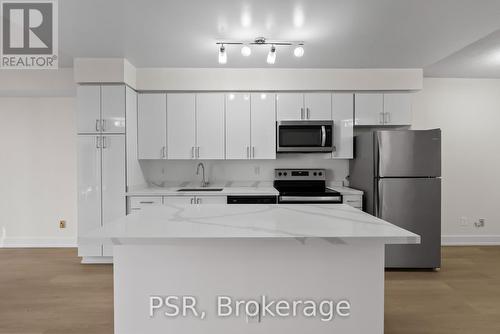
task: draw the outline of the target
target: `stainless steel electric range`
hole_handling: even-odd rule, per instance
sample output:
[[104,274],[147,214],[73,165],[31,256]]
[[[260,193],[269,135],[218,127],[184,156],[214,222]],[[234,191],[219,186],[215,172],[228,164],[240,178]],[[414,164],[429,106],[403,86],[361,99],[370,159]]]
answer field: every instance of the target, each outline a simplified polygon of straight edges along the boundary
[[275,175],[274,186],[279,192],[278,203],[300,204],[309,203],[307,204],[330,203],[342,203],[342,195],[338,192],[326,187],[326,171],[323,169],[275,169]]

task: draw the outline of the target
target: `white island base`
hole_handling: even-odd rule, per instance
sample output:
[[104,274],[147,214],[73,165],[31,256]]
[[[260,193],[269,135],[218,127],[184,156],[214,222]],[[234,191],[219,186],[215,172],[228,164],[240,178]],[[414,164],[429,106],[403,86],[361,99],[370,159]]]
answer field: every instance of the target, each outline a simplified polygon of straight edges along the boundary
[[[114,246],[114,264],[115,334],[214,333],[286,333],[290,334],[317,333],[383,333],[384,297],[384,245],[378,242],[344,243],[334,238],[313,238],[309,239],[224,239],[171,241],[163,245],[134,245]],[[324,310],[309,318],[303,315],[303,306],[297,305],[295,318],[290,310],[290,317],[279,317],[275,311],[275,304],[271,310],[275,315],[266,314],[254,317],[246,317],[245,306],[240,306],[240,317],[217,317],[217,296],[227,296],[232,298],[234,311],[236,300],[256,300],[261,303],[263,294],[268,300],[302,301],[313,300],[318,304],[324,300],[340,301],[344,300],[350,302],[350,310],[344,310],[341,317],[335,313],[335,305],[324,304]],[[164,315],[165,311],[175,311],[164,307],[153,310],[154,317],[150,317],[150,296],[172,296],[194,296],[198,304],[196,310],[207,312],[205,319],[197,318],[190,313],[185,317],[168,317]],[[321,321],[333,314],[333,318],[328,321]],[[153,304],[158,307],[158,301],[154,299]]]
[[[384,245],[391,243],[419,243],[419,236],[348,206],[340,205],[223,205],[151,208],[128,216],[80,238],[80,242],[112,243],[114,254],[114,305],[116,334],[184,334],[307,333],[382,334],[384,329]],[[218,317],[217,302],[219,296],[231,297],[234,312],[236,300],[259,301],[260,315],[248,317],[245,312],[245,305],[239,307],[240,316]],[[199,318],[191,313],[174,317],[165,314],[174,310],[163,305],[167,296],[195,298]],[[316,302],[316,316],[305,312],[305,304],[297,304],[294,317],[293,302]],[[275,302],[270,308],[275,316],[263,310],[262,297]],[[277,301],[286,300],[291,309],[281,309],[281,317],[277,312]],[[170,299],[171,303],[181,306],[181,302]],[[338,302],[342,302],[342,309],[336,310]],[[203,320],[200,312],[206,312]]]

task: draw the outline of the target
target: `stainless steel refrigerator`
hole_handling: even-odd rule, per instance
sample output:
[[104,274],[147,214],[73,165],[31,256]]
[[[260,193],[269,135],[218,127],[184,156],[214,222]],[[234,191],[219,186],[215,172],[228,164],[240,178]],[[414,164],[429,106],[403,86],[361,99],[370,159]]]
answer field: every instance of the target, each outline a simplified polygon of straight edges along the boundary
[[420,235],[421,239],[421,245],[387,245],[385,259],[387,268],[439,268],[441,264],[440,248],[441,241],[441,129],[415,130],[376,131],[355,136],[355,157],[350,163],[349,181],[351,187],[364,191],[364,210],[369,213],[396,225]]

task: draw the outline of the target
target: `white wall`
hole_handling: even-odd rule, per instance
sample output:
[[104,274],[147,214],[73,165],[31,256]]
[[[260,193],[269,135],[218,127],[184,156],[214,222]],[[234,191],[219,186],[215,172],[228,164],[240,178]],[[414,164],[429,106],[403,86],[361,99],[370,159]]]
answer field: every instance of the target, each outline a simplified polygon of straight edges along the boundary
[[[76,139],[74,98],[33,97],[27,98],[0,98],[0,246],[61,245],[75,245],[76,235]],[[67,229],[59,229],[59,219],[67,219]]]
[[[413,113],[413,129],[442,128],[442,233],[448,243],[461,243],[500,242],[500,212],[499,208],[500,196],[500,80],[490,79],[448,79],[426,78],[424,82],[424,89],[415,95]],[[479,229],[473,227],[473,222],[480,218],[486,218],[486,227]],[[466,217],[469,225],[465,227],[459,225],[459,217]]]

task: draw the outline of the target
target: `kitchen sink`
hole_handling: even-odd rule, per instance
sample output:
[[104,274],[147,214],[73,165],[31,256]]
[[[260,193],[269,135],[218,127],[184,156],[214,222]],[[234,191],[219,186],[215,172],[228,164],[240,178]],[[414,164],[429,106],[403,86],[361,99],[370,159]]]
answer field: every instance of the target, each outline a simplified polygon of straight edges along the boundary
[[190,192],[211,191],[221,191],[224,189],[222,188],[182,188],[177,190],[179,192]]

